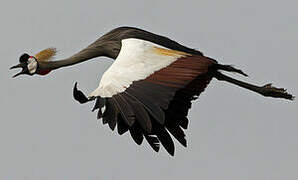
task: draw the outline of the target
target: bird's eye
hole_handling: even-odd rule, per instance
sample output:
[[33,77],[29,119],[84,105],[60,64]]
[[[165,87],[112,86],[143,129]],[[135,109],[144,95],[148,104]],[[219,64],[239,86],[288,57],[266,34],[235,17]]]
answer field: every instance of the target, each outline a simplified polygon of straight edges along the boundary
[[21,63],[23,63],[27,62],[30,57],[27,53],[25,53],[21,55],[19,59],[20,64]]

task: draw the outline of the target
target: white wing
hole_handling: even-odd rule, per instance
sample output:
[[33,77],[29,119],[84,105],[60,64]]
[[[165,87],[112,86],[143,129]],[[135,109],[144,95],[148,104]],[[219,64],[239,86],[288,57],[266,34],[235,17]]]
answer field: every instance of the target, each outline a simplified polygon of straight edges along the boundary
[[166,67],[175,61],[179,58],[188,55],[182,52],[171,50],[156,44],[143,40],[131,38],[129,39],[122,40],[122,46],[119,54],[116,60],[110,67],[103,75],[98,88],[91,93],[88,97],[94,97],[98,96],[105,97],[111,97],[116,94],[123,92],[131,85],[133,81],[136,81],[144,79],[159,70]]

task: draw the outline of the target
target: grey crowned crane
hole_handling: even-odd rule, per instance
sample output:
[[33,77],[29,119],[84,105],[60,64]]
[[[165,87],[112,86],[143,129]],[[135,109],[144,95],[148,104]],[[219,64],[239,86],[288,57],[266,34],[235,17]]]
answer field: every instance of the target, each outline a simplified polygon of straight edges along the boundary
[[231,66],[219,64],[216,60],[205,56],[200,51],[186,47],[170,39],[141,29],[130,27],[120,27],[109,32],[101,37],[84,49],[70,57],[59,61],[50,61],[57,51],[53,48],[45,49],[34,56],[24,54],[19,58],[20,64],[10,68],[22,68],[22,71],[13,77],[23,74],[32,75],[36,74],[45,75],[53,70],[83,62],[96,57],[103,56],[115,59],[115,61],[102,76],[98,88],[87,96],[77,89],[77,83],[75,83],[73,94],[74,98],[81,103],[85,103],[89,101],[96,101],[93,110],[97,110],[97,119],[102,118],[103,124],[108,124],[112,131],[117,126],[117,130],[120,135],[128,131],[135,142],[140,145],[145,137],[151,147],[158,153],[161,143],[169,154],[174,155],[174,145],[171,135],[179,141],[183,146],[187,145],[184,131],[188,126],[188,112],[191,107],[191,102],[196,99],[204,90],[212,79],[214,78],[220,81],[225,81],[255,92],[264,96],[293,100],[293,96],[287,93],[285,89],[281,88],[276,88],[269,84],[262,86],[257,86],[240,81],[223,74],[222,71],[233,72],[246,76],[242,71]]

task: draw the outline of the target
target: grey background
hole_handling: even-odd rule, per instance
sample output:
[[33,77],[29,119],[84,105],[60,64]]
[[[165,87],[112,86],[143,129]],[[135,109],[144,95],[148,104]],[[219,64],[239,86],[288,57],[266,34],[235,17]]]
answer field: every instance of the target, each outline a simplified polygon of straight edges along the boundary
[[79,81],[79,88],[88,93],[97,87],[102,74],[113,61],[106,58],[98,58],[85,63],[53,72],[44,77],[40,76],[11,78],[17,71],[8,71],[9,67],[16,64],[20,55],[24,52],[34,54],[45,48],[53,46],[60,50],[57,59],[67,57],[80,50],[111,29],[123,25],[135,26],[170,37],[181,43],[200,50],[224,64],[233,64],[242,69],[250,75],[248,79],[233,75],[237,78],[262,85],[272,81],[277,87],[286,87],[291,92],[297,95],[298,20],[297,1],[286,0],[282,1],[264,0],[241,1],[237,0],[163,1],[60,1],[56,0],[46,1],[11,1],[1,1],[0,13],[1,27],[0,41],[1,45],[0,78],[1,83],[0,158],[0,180],[27,179],[58,179],[87,180],[104,179],[112,180],[123,179],[233,179],[237,180],[264,179],[278,180],[298,178],[298,134],[297,101],[291,102],[284,100],[265,98],[232,85],[214,80],[200,98],[195,102],[189,116],[190,125],[187,131],[188,149],[177,144],[176,157],[170,157],[163,148],[158,155],[152,151],[146,142],[140,147],[134,144],[129,135],[119,136],[97,121],[94,113],[89,112],[93,104],[80,106],[72,97],[72,89],[75,81]]

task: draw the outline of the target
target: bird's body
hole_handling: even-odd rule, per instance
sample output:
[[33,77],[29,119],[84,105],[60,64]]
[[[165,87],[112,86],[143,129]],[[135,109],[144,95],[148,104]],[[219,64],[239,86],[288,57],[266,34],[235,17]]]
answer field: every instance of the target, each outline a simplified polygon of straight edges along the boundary
[[[159,143],[161,143],[170,154],[174,155],[174,144],[170,134],[172,134],[182,145],[186,146],[186,141],[184,131],[188,125],[187,115],[191,105],[191,101],[197,98],[204,90],[212,79],[214,77],[219,80],[224,80],[266,96],[276,97],[288,99],[293,99],[292,95],[286,93],[284,89],[275,88],[268,85],[260,87],[242,82],[229,77],[218,71],[225,71],[236,72],[245,75],[241,70],[236,69],[231,66],[218,64],[216,60],[205,56],[199,51],[183,46],[168,38],[151,33],[140,29],[129,27],[121,27],[113,30],[101,37],[86,48],[69,58],[59,61],[40,61],[36,58],[36,63],[33,59],[37,69],[33,70],[30,63],[21,61],[21,64],[14,67],[23,67],[23,72],[32,75],[30,72],[48,72],[55,69],[79,63],[100,56],[105,56],[116,60],[103,75],[97,88],[87,97],[77,89],[76,83],[73,92],[75,99],[82,103],[94,100],[96,102],[93,110],[98,110],[97,117],[102,119],[104,124],[108,124],[113,131],[117,124],[117,130],[120,135],[129,130],[132,137],[137,144],[141,144],[144,137],[150,145],[155,151],[159,151]],[[27,73],[26,68],[32,70]],[[44,57],[41,53],[39,56]]]

